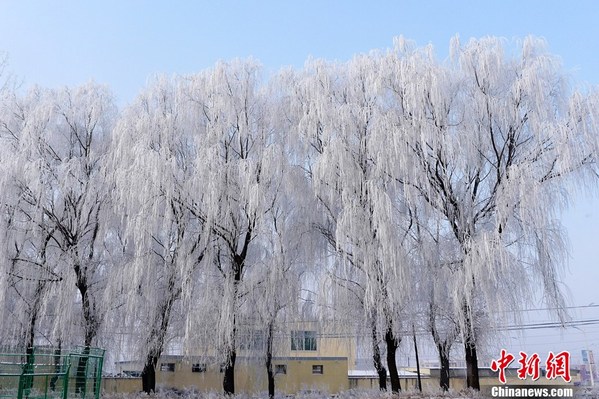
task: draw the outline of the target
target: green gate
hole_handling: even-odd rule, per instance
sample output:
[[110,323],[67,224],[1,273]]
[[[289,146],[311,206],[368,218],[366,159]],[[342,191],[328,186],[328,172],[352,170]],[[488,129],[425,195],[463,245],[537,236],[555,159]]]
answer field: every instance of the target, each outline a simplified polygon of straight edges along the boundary
[[25,351],[11,351],[7,353],[0,353],[0,398],[33,399],[43,399],[92,398],[99,399],[100,395],[104,350],[99,348],[79,347],[69,351],[41,348],[31,348]]

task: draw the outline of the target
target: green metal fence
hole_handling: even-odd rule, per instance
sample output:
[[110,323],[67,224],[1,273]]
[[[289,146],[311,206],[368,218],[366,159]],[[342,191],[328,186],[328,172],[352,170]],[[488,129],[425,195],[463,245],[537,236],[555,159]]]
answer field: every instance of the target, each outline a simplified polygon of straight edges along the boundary
[[43,399],[92,398],[99,399],[100,395],[104,350],[98,348],[80,347],[68,351],[43,348],[31,348],[25,351],[13,351],[5,353],[0,353],[0,398],[33,399]]

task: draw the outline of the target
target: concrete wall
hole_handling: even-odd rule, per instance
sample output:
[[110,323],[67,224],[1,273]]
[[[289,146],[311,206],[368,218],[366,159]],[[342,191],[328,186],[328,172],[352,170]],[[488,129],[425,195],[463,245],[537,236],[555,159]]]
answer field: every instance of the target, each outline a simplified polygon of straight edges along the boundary
[[[349,389],[368,390],[372,389],[376,391],[379,387],[378,378],[374,377],[360,377],[356,378],[349,378]],[[409,390],[414,391],[418,389],[418,381],[414,378],[400,378],[400,382],[402,390]],[[438,380],[427,378],[421,378],[423,391],[435,391],[439,384]],[[391,387],[390,379],[387,379],[387,387],[390,391]]]
[[105,393],[129,393],[138,392],[142,390],[142,385],[141,378],[127,378],[107,377],[102,378],[102,391]]

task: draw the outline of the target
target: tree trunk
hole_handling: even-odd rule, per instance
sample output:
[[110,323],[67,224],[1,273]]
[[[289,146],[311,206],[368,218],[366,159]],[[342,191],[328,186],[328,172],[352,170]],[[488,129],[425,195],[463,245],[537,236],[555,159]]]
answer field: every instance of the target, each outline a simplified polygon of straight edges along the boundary
[[56,384],[58,380],[58,375],[62,370],[63,364],[62,366],[61,355],[61,350],[62,342],[60,338],[58,341],[58,346],[54,351],[54,372],[55,374],[52,378],[50,382],[50,388],[53,393],[56,389]]
[[476,390],[480,390],[479,374],[478,369],[478,363],[476,345],[474,338],[471,333],[468,333],[466,337],[465,343],[465,347],[466,373],[467,373],[466,378],[467,387],[472,388]]
[[[42,294],[45,286],[45,282],[41,280],[38,281],[34,295],[34,299],[33,303],[30,307],[29,326],[25,336],[26,359],[26,363],[24,371],[25,374],[34,374],[35,354],[34,355],[35,334],[35,330],[41,303]],[[26,376],[24,379],[23,387],[28,393],[33,386],[33,376]]]
[[76,376],[76,382],[75,391],[77,394],[81,394],[85,397],[87,385],[87,365],[89,357],[90,348],[87,344],[83,351],[80,355],[77,363]]
[[39,312],[42,300],[42,296],[46,283],[45,281],[38,281],[34,295],[34,299],[33,303],[30,308],[29,328],[27,332],[27,337],[26,348],[33,348],[35,343],[35,330],[37,322]]
[[[30,326],[28,333],[28,337],[26,347],[26,359],[25,374],[32,374],[34,370],[34,365],[35,361],[34,356],[34,334],[37,316],[37,311],[35,305],[30,320]],[[24,389],[31,389],[33,385],[33,379],[32,375],[25,378]]]
[[275,395],[275,384],[274,373],[272,367],[271,355],[269,355],[266,360],[267,364],[267,368],[268,388],[268,392],[269,398],[273,399]]
[[437,330],[435,315],[435,311],[433,306],[433,302],[431,300],[429,317],[431,331],[434,342],[438,352],[440,364],[440,381],[439,379],[440,388],[444,391],[448,391],[450,387],[450,369],[449,356],[451,347],[458,333],[457,328],[449,331],[445,339],[441,338]]
[[440,362],[440,388],[444,391],[448,391],[450,387],[450,374],[449,366],[450,368],[449,357],[449,349],[445,346],[447,345],[437,344],[437,346]]
[[420,370],[419,361],[418,349],[415,331],[414,325],[413,327],[413,337],[415,353],[416,366],[417,370],[418,386],[419,391],[422,392],[422,387]]
[[96,334],[96,326],[95,317],[90,300],[88,290],[87,278],[81,270],[80,266],[76,263],[75,268],[77,280],[76,285],[80,292],[82,303],[84,322],[84,331],[85,335],[84,342],[84,348],[83,352],[80,356],[78,361],[76,373],[76,393],[81,393],[85,396],[86,387],[88,355],[90,350],[91,345]]
[[33,386],[33,378],[35,359],[33,346],[29,346],[26,350],[26,363],[24,367],[23,374],[26,374],[23,378],[23,388],[27,396],[29,395],[29,392]]
[[87,278],[81,270],[79,265],[75,266],[77,280],[76,285],[81,295],[83,315],[84,319],[84,335],[85,333],[84,344],[85,347],[90,347],[97,332],[97,324],[94,310],[90,298],[88,290],[89,286],[87,282]]
[[467,387],[477,390],[480,390],[480,385],[478,367],[478,363],[476,345],[476,339],[472,323],[471,315],[467,304],[464,300],[463,308],[465,319],[465,332],[464,343],[466,366],[466,381]]
[[224,375],[223,382],[223,388],[225,395],[235,395],[235,388],[234,373],[236,357],[236,350],[232,348],[229,351],[227,358],[227,362],[225,365]]
[[371,322],[371,334],[373,354],[373,363],[376,371],[378,375],[379,385],[379,390],[383,391],[387,391],[387,371],[382,362],[378,341],[376,325],[376,321],[373,319]]
[[[233,313],[233,318],[232,341],[227,351],[227,357],[225,365],[223,381],[223,389],[226,396],[231,396],[235,394],[235,388],[234,373],[236,358],[236,345],[235,341],[236,329],[236,317]],[[236,296],[237,289],[234,294]]]
[[155,392],[156,386],[156,373],[155,371],[158,360],[158,357],[154,356],[148,356],[141,375],[142,381],[142,386],[143,392],[149,394]]
[[[170,321],[170,316],[174,303],[179,297],[181,290],[176,287],[176,273],[171,273],[168,282],[166,298],[159,305],[154,323],[146,342],[146,360],[142,374],[142,383],[143,391],[148,394],[155,390],[156,386],[156,378],[155,371],[157,363],[162,353]],[[174,264],[170,266],[174,269]]]
[[273,338],[274,320],[270,320],[268,327],[267,335],[266,358],[266,367],[268,383],[268,390],[269,398],[273,399],[275,395],[275,383],[274,374],[272,366],[272,350]]
[[[233,322],[232,337],[232,341],[227,349],[227,357],[225,365],[223,381],[223,388],[225,395],[235,395],[235,388],[234,373],[236,357],[236,345],[235,341],[236,329],[236,320],[235,311],[233,311]],[[233,295],[237,296],[237,288],[235,288]],[[237,279],[235,284],[237,287]]]
[[233,257],[233,275],[234,281],[232,313],[233,320],[232,335],[231,334],[232,340],[227,351],[227,358],[225,366],[223,382],[223,388],[225,395],[235,395],[235,390],[234,373],[236,357],[236,308],[238,297],[238,287],[242,279],[244,263],[249,245],[252,235],[252,229],[250,226],[246,233],[242,250],[240,254],[235,254]]
[[397,393],[401,391],[401,388],[396,361],[396,352],[399,346],[400,340],[395,337],[391,328],[389,326],[386,332],[385,337],[387,352],[387,365],[389,372],[392,392]]

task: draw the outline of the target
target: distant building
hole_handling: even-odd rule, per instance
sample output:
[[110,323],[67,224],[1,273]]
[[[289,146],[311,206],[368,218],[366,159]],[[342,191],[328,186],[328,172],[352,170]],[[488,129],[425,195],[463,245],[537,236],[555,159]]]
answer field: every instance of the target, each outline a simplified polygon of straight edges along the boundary
[[[349,389],[348,372],[348,365],[355,362],[355,340],[350,336],[324,330],[318,322],[299,322],[291,326],[289,333],[276,335],[273,345],[273,356],[272,360],[276,390],[281,393],[292,394],[302,391],[314,391],[334,393]],[[156,372],[157,387],[181,389],[185,388],[203,391],[222,391],[224,365],[219,363],[216,356],[203,354],[201,350],[194,350],[196,356],[164,355],[159,360]],[[235,387],[237,392],[255,393],[267,391],[267,377],[265,365],[265,340],[262,334],[255,332],[248,332],[244,338],[240,340],[235,368]],[[119,378],[106,378],[104,387],[106,392],[131,392],[142,390],[140,377],[143,364],[138,361],[126,361],[116,363]]]
[[[315,391],[334,394],[349,389],[378,389],[378,376],[372,366],[372,359],[358,356],[357,340],[355,335],[335,331],[331,328],[324,329],[319,322],[298,322],[291,325],[288,332],[277,334],[274,341],[272,362],[277,393],[293,394],[303,391]],[[175,355],[164,355],[159,359],[156,372],[157,388],[190,389],[201,391],[222,391],[224,365],[220,364],[217,356],[203,353],[200,349],[194,349],[191,356]],[[235,372],[235,391],[253,394],[267,391],[267,376],[265,366],[265,340],[263,335],[256,331],[247,333],[239,342]],[[109,392],[130,392],[141,391],[142,387],[140,376],[143,365],[140,361],[126,361],[116,363],[119,378],[104,378],[104,391]],[[432,362],[423,362],[419,370],[423,389],[427,391],[435,391],[439,389],[440,368]],[[535,384],[554,385],[565,385],[561,378],[547,381],[542,370],[542,377],[537,381],[518,379],[516,368],[508,368],[506,372],[507,385],[531,385]],[[459,390],[466,387],[466,371],[462,362],[453,362],[450,371],[450,389]],[[416,390],[418,378],[415,366],[399,369],[401,389]],[[483,391],[489,387],[503,385],[499,382],[498,373],[487,367],[479,367],[480,385]],[[579,384],[581,376],[578,369],[572,369],[571,374],[572,380],[570,385]],[[390,389],[389,377],[386,386]]]

